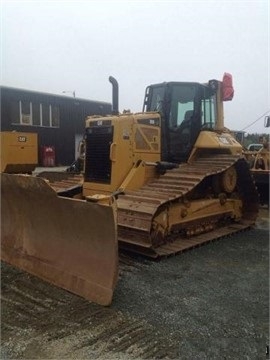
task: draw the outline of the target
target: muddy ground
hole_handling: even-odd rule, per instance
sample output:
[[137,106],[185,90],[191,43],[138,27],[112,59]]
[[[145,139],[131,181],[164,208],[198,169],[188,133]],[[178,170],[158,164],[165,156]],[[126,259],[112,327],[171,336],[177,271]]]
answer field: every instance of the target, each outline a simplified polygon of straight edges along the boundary
[[167,259],[157,262],[122,254],[120,264],[120,276],[111,306],[106,308],[89,302],[77,296],[48,284],[24,272],[2,263],[1,278],[1,359],[247,359],[265,359],[266,346],[269,342],[269,216],[268,210],[262,210],[256,229],[237,234]]

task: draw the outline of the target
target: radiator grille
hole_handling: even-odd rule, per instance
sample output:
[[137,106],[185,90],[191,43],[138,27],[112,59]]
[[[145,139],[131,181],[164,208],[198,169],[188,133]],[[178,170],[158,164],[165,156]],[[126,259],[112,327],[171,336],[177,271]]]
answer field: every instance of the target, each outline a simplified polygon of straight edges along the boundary
[[110,146],[113,141],[113,126],[94,126],[86,130],[86,144],[85,167],[85,180],[88,181],[102,183],[111,183],[111,171],[110,150]]

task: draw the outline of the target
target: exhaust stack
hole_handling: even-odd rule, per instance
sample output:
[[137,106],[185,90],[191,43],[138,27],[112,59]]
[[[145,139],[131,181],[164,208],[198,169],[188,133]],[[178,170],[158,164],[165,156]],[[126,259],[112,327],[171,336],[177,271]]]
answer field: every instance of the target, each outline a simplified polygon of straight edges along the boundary
[[110,76],[109,79],[112,85],[112,114],[114,115],[118,115],[119,113],[119,94],[118,83],[116,79],[114,77]]

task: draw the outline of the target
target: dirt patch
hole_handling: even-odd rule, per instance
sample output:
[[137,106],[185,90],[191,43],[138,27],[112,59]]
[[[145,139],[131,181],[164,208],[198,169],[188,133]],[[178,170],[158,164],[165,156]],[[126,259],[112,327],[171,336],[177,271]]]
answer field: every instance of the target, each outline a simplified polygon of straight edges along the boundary
[[267,224],[269,216],[268,210],[259,218],[263,219],[255,229],[222,239],[180,255],[157,261],[150,261],[140,257],[132,257],[126,254],[121,256],[120,267],[120,277],[111,306],[106,308],[89,302],[77,296],[48,284],[37,278],[3,263],[1,277],[2,282],[1,301],[2,328],[1,335],[1,359],[8,359],[173,359],[177,358],[186,359],[234,359],[238,358],[261,359],[265,357],[266,346],[269,342],[268,332],[269,326],[269,228]]

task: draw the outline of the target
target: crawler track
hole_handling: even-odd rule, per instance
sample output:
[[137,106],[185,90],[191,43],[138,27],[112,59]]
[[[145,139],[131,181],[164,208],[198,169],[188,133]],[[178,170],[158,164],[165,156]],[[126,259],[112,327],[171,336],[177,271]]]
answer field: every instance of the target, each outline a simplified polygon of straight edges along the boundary
[[[254,224],[258,211],[258,195],[247,165],[246,161],[237,156],[219,155],[221,154],[199,158],[193,163],[181,165],[178,169],[174,169],[169,171],[158,179],[144,186],[137,191],[128,191],[123,195],[119,196],[118,203],[118,215],[119,237],[120,245],[126,249],[147,255],[152,257],[165,256],[183,251],[187,249],[195,247],[218,238],[232,234],[247,228]],[[238,192],[237,196],[243,201],[243,215],[241,222],[235,223],[230,221],[215,229],[209,232],[188,238],[182,235],[185,224],[182,224],[181,232],[175,232],[169,235],[166,243],[156,248],[152,243],[151,234],[153,219],[158,212],[165,211],[171,204],[194,198],[194,191],[200,184],[208,178],[220,174],[234,165],[237,172],[238,182],[237,184]],[[212,222],[216,225],[221,219],[217,219],[213,218],[196,220],[198,227],[204,221],[207,223]]]

